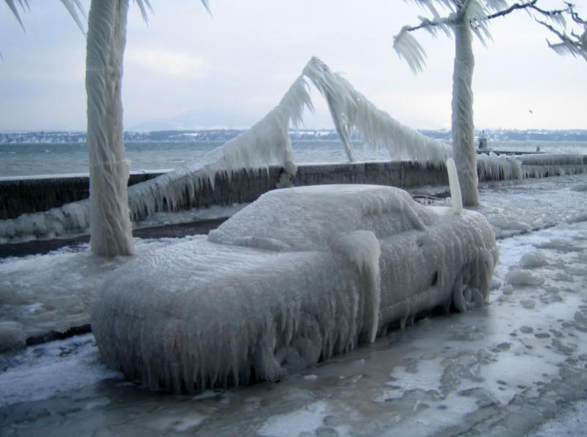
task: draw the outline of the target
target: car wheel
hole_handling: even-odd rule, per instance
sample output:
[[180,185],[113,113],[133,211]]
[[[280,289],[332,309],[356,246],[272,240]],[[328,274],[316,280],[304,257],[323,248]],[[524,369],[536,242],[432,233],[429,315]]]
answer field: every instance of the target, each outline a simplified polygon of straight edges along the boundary
[[493,258],[489,252],[482,251],[479,257],[464,266],[457,276],[453,287],[452,296],[452,305],[458,312],[465,312],[470,309],[483,305],[489,293],[489,287],[494,267]]

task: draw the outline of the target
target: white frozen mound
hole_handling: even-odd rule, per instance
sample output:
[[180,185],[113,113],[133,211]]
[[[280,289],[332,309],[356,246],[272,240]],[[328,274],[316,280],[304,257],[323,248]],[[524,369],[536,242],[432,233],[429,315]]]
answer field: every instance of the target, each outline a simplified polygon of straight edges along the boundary
[[518,268],[514,268],[508,272],[505,278],[506,283],[513,285],[524,286],[536,286],[540,285],[544,283],[544,278],[540,274],[532,272],[529,270]]
[[299,369],[355,347],[361,341],[371,341],[394,321],[404,323],[423,311],[439,306],[449,307],[454,295],[456,307],[463,310],[487,298],[497,252],[493,230],[481,214],[468,211],[456,216],[446,208],[429,208],[414,202],[405,191],[391,187],[360,185],[331,185],[276,190],[266,194],[226,222],[206,239],[175,244],[132,261],[118,270],[106,281],[99,298],[91,309],[92,325],[101,353],[108,364],[123,371],[127,377],[144,381],[150,388],[189,392],[207,387],[244,384],[256,380],[277,380],[289,369]]
[[543,252],[541,251],[536,251],[534,252],[530,252],[523,255],[519,262],[520,267],[527,269],[532,269],[542,267],[548,265],[548,262]]

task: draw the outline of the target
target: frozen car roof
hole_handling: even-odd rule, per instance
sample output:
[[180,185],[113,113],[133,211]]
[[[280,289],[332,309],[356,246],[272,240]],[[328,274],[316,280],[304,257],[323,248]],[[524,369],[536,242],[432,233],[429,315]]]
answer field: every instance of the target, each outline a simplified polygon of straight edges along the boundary
[[270,250],[323,250],[334,239],[338,238],[340,234],[361,230],[373,231],[379,239],[416,229],[421,229],[434,220],[434,214],[428,209],[414,202],[408,193],[397,188],[372,185],[320,185],[277,190],[265,194],[255,202],[234,216],[209,235],[209,240],[216,243],[260,248]]

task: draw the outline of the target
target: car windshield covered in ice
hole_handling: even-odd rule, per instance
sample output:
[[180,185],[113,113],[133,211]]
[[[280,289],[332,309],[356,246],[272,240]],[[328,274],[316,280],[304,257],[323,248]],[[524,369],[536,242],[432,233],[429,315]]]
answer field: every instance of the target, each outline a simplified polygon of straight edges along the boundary
[[312,365],[333,355],[351,350],[361,342],[370,342],[393,326],[404,326],[424,312],[434,308],[465,310],[483,302],[487,296],[497,254],[493,231],[484,217],[472,211],[453,212],[448,208],[432,208],[417,203],[404,191],[393,187],[361,185],[332,185],[293,188],[272,191],[238,213],[209,235],[185,240],[137,258],[119,269],[116,276],[106,282],[99,299],[92,309],[92,328],[103,356],[110,365],[121,370],[130,378],[141,379],[151,388],[190,392],[208,387],[244,384],[258,380],[276,380],[289,371]]
[[277,250],[326,250],[341,234],[361,230],[372,231],[379,240],[410,230],[422,230],[433,221],[436,215],[428,208],[413,201],[407,192],[383,186],[361,185],[320,185],[293,188],[286,190],[276,190],[268,193],[223,224],[219,229],[210,233],[209,240],[217,243]]

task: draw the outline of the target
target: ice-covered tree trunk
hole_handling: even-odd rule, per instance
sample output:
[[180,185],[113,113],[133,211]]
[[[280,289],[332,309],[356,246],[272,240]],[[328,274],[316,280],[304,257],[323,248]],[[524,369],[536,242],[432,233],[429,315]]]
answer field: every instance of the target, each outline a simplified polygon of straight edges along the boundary
[[91,248],[93,254],[108,257],[133,254],[132,227],[129,214],[127,187],[129,172],[129,163],[125,158],[123,136],[123,113],[121,92],[123,71],[123,59],[126,41],[126,25],[129,0],[92,0],[88,23],[86,67],[87,113],[88,120],[87,141],[90,162]]
[[454,29],[456,44],[456,49],[453,76],[452,120],[453,154],[457,169],[462,192],[463,206],[475,206],[479,204],[478,193],[477,159],[474,143],[473,98],[472,81],[474,66],[474,56],[472,48],[472,32],[466,12],[455,25]]

